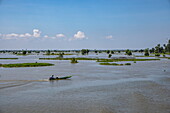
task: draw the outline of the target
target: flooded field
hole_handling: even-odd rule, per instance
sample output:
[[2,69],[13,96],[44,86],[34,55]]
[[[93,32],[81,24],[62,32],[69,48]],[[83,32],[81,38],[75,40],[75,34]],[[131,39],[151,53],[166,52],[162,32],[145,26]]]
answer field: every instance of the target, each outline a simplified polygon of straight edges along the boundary
[[[170,113],[170,60],[166,59],[162,59],[157,61],[138,61],[135,63],[131,61],[126,61],[126,63],[131,63],[131,66],[113,66],[99,65],[99,63],[95,61],[87,61],[83,60],[76,64],[71,64],[70,61],[50,60],[40,60],[37,58],[46,57],[57,57],[55,56],[32,55],[24,56],[18,56],[7,54],[0,54],[0,57],[18,57],[18,60],[0,60],[0,63],[23,63],[42,62],[55,64],[54,66],[40,67],[32,67],[10,68],[0,68],[0,113]],[[48,78],[53,74],[56,76],[67,76],[71,74],[72,78],[67,80],[49,81]],[[93,54],[88,57],[99,57],[103,58],[108,57],[104,54],[98,55]],[[75,57],[77,56],[73,55]]]

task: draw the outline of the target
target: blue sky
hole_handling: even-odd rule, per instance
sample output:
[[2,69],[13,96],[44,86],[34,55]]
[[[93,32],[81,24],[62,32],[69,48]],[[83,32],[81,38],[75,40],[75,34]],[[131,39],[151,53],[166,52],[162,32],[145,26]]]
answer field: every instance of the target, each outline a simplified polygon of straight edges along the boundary
[[84,48],[93,49],[133,49],[150,48],[156,46],[158,43],[162,44],[167,43],[167,40],[170,39],[170,0],[0,0],[0,49],[80,49]]

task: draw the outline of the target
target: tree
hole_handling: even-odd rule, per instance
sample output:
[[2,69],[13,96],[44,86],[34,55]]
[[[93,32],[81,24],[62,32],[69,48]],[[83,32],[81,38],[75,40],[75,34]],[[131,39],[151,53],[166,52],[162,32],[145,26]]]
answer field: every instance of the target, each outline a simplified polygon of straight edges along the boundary
[[111,54],[114,54],[114,51],[111,51]]
[[160,53],[160,44],[158,44],[155,48],[155,53]]
[[110,54],[109,53],[108,58],[111,58],[112,55]]
[[147,49],[149,48],[145,49],[145,54],[143,55],[148,56],[149,56],[149,49]]
[[26,55],[27,51],[22,51],[22,54],[25,55]]
[[74,58],[72,58],[71,63],[78,63],[76,59]]
[[81,51],[82,55],[86,55],[84,54],[88,55],[89,51],[88,49],[82,49]]
[[170,41],[169,39],[167,46],[166,45],[167,48],[167,52],[170,53]]
[[98,51],[97,50],[94,51],[97,55]]
[[132,53],[128,48],[126,51],[126,54],[130,56],[131,54],[132,56]]
[[50,55],[50,50],[47,50],[46,54],[49,55]]
[[63,53],[59,53],[59,58],[63,58]]
[[141,52],[141,53],[145,51],[142,49],[138,51]]
[[110,52],[110,50],[106,50],[106,53],[109,54]]
[[31,51],[28,51],[29,54],[31,54]]
[[151,52],[149,53],[154,53],[155,52],[155,48],[153,48],[149,50]]

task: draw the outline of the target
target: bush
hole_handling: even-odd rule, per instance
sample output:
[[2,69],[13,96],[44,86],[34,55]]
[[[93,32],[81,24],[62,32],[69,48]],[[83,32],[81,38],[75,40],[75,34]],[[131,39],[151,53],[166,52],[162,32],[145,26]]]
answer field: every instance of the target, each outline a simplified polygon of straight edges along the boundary
[[155,56],[159,57],[161,55],[158,53],[156,53]]
[[111,58],[112,55],[110,54],[109,53],[108,58]]
[[131,65],[131,63],[125,63],[125,65]]
[[74,58],[72,58],[71,63],[78,63],[78,61]]
[[126,54],[130,56],[131,54],[132,56],[132,53],[128,48],[126,51]]

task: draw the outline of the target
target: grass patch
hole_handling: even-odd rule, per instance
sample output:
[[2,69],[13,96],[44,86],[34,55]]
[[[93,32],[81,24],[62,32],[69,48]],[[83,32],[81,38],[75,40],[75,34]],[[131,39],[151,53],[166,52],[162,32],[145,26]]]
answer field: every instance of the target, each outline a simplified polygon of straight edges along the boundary
[[71,63],[74,64],[79,62],[74,58],[72,58]]
[[109,65],[120,66],[127,65],[131,65],[131,63],[120,64],[114,63],[100,63],[100,65]]
[[[54,58],[39,58],[39,60],[72,60],[74,58],[63,58],[58,57]],[[78,57],[80,58],[75,58],[75,60],[99,60],[96,58],[88,58]]]
[[133,62],[138,61],[148,61],[159,60],[161,59],[100,59],[96,61],[99,62],[113,62],[126,61],[135,61]]
[[[52,53],[50,54],[42,54],[45,55],[61,55],[61,53]],[[62,54],[65,55],[76,55],[74,54]]]
[[154,56],[134,56],[137,57],[156,57]]
[[158,57],[161,58],[165,58],[170,59],[170,57]]
[[[78,57],[80,58],[75,58],[75,60],[96,60],[98,62],[113,62],[126,61],[135,61],[133,62],[138,61],[148,61],[157,60],[161,60],[159,59],[105,59],[101,58],[103,59],[95,58],[90,58]],[[74,58],[63,58],[58,57],[54,58],[39,58],[39,60],[71,60]]]
[[123,65],[131,65],[131,63],[126,63]]
[[9,59],[14,60],[19,58],[0,58],[1,59]]
[[9,66],[9,68],[16,67],[33,67],[46,66],[52,66],[55,64],[45,63],[17,63],[15,64],[0,64],[0,67],[4,67],[8,68]]

